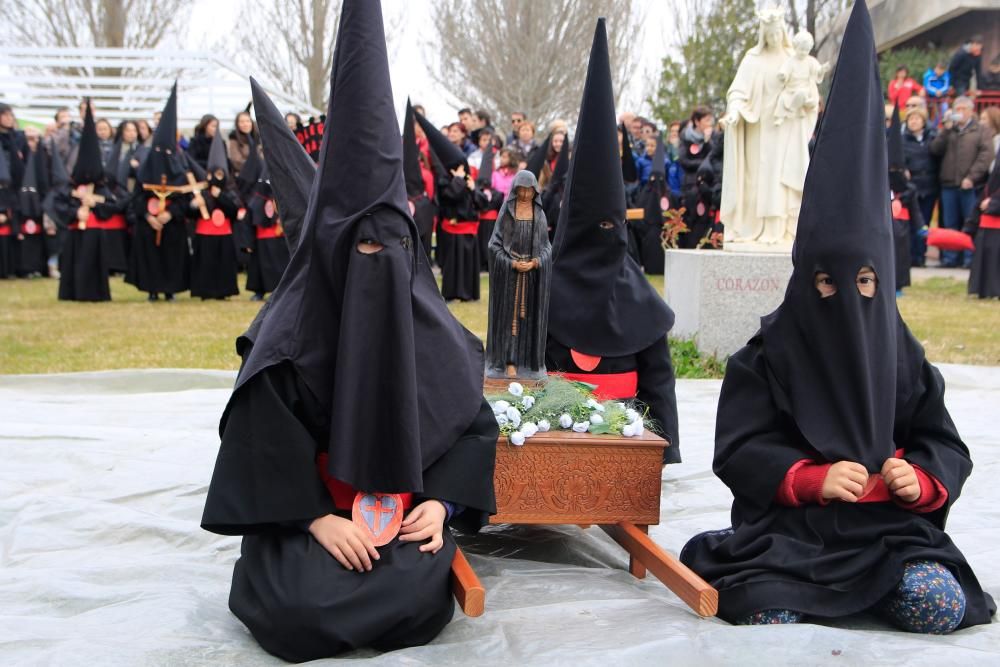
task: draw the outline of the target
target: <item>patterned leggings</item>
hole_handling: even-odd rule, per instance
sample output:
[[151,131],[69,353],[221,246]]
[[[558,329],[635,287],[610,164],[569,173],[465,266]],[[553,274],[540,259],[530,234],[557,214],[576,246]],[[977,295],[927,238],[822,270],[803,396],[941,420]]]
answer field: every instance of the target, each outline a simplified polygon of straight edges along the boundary
[[[965,615],[966,600],[960,585],[948,569],[939,563],[931,561],[914,561],[906,564],[903,576],[895,589],[874,606],[874,610],[905,631],[928,634],[946,634],[956,630]],[[802,622],[805,615],[799,612],[780,609],[769,609],[754,613],[741,621],[739,625],[755,625],[797,623]]]

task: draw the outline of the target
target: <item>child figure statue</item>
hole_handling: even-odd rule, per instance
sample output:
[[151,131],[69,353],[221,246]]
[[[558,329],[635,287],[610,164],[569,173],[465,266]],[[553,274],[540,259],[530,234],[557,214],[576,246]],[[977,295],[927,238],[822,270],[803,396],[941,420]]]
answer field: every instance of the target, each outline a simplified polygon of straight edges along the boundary
[[795,117],[804,118],[809,111],[815,113],[819,102],[818,84],[822,81],[829,69],[829,64],[822,64],[814,57],[810,55],[814,42],[812,34],[802,29],[792,39],[794,54],[784,62],[778,72],[778,79],[783,85],[775,112],[775,125],[780,125],[788,118]]
[[551,249],[546,218],[541,206],[537,182],[531,171],[522,170],[515,177],[508,196],[502,205],[489,244],[490,299],[486,357],[486,376],[492,378],[516,378],[539,380],[545,377],[545,355],[551,270]]

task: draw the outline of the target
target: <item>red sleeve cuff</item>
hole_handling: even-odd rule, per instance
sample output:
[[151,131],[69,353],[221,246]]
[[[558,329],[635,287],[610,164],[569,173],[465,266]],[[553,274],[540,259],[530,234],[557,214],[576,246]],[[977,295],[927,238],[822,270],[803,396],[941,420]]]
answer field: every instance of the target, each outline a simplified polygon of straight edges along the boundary
[[816,463],[808,459],[802,459],[791,466],[779,488],[775,500],[780,505],[791,507],[798,507],[808,504],[827,505],[828,501],[822,498],[822,487],[831,464],[824,464]]
[[896,501],[898,505],[916,513],[929,513],[937,510],[944,506],[948,499],[948,491],[935,477],[916,465],[913,466],[920,488],[920,496],[914,503],[904,503]]

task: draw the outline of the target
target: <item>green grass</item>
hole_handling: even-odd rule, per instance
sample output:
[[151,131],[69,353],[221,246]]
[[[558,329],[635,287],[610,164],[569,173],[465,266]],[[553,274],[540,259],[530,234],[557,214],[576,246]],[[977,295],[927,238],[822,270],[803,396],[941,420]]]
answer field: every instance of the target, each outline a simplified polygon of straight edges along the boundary
[[[175,303],[147,303],[145,295],[118,279],[111,280],[113,303],[58,302],[56,280],[0,281],[0,373],[47,373],[130,368],[181,368],[238,369],[233,342],[253,318],[260,304],[249,302],[248,293],[224,302],[196,300],[180,295]],[[899,308],[916,336],[924,345],[931,361],[992,365],[1000,365],[1000,302],[966,298],[964,284],[948,279],[934,278],[908,288]],[[722,377],[725,361],[701,356],[690,341],[672,341],[671,345],[677,377]],[[485,339],[487,324],[488,284],[484,276],[480,302],[450,304],[453,313],[475,334]],[[652,285],[662,291],[662,276],[650,278]]]

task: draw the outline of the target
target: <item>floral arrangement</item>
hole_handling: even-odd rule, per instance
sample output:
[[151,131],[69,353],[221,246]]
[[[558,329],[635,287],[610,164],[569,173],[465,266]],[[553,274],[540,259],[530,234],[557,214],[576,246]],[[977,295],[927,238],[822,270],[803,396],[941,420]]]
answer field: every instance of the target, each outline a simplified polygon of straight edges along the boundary
[[663,211],[664,221],[661,234],[661,244],[664,249],[676,249],[678,246],[678,241],[680,234],[689,231],[689,229],[682,219],[686,209],[682,207],[678,209],[668,209]]
[[724,235],[722,231],[710,231],[699,243],[697,247],[704,248],[719,249],[723,247]]
[[543,388],[533,392],[516,382],[511,382],[506,391],[499,394],[487,396],[502,434],[507,436],[511,444],[519,446],[538,433],[546,432],[555,428],[581,433],[608,434],[636,437],[641,436],[645,430],[644,415],[637,410],[634,402],[607,401],[601,402],[594,397],[592,385],[551,376]]

